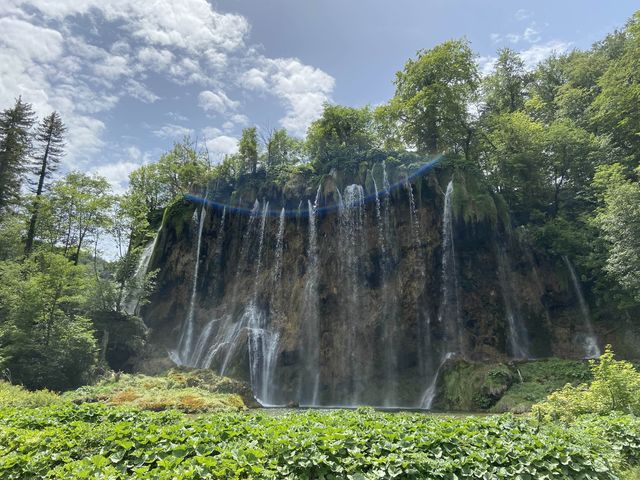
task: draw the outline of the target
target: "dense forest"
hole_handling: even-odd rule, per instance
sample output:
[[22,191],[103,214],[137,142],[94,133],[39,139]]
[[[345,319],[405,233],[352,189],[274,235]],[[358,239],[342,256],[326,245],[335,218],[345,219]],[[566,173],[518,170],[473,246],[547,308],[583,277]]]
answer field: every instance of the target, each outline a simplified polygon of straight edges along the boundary
[[[122,369],[124,365],[107,365],[106,346],[131,356],[145,346],[145,326],[129,305],[134,290],[142,303],[154,287],[154,271],[141,279],[134,274],[144,244],[155,234],[165,208],[192,192],[226,195],[227,202],[239,202],[244,188],[301,189],[312,193],[322,177],[336,170],[351,178],[362,178],[374,164],[383,160],[391,167],[411,169],[423,159],[444,156],[438,167],[478,180],[507,204],[513,228],[539,250],[556,257],[571,255],[588,289],[591,307],[603,316],[636,318],[640,301],[640,123],[640,14],[636,14],[622,30],[612,33],[588,50],[552,56],[529,71],[516,51],[501,49],[492,71],[483,77],[467,40],[451,40],[418,53],[396,74],[394,98],[375,108],[326,105],[322,116],[310,125],[305,139],[290,136],[284,129],[265,131],[246,127],[238,144],[238,152],[214,164],[196,141],[186,138],[153,163],[142,165],[131,174],[127,193],[115,196],[105,178],[77,171],[58,170],[64,158],[66,130],[61,116],[53,111],[38,121],[27,98],[19,98],[0,113],[0,369],[9,380],[34,388],[68,389],[82,385],[107,368]],[[482,203],[472,201],[460,206],[459,215],[484,215]],[[103,259],[105,248],[117,253],[114,260]]]

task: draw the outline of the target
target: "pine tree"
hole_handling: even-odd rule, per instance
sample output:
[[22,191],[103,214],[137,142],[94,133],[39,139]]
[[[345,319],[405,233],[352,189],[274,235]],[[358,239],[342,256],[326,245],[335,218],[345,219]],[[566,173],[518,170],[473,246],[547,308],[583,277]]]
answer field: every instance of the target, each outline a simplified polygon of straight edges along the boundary
[[34,116],[31,104],[25,102],[19,97],[13,107],[0,112],[0,212],[15,204],[20,195],[23,175],[26,170],[26,163],[31,147],[31,135],[30,130],[34,121]]
[[25,255],[28,255],[32,250],[39,210],[39,205],[40,197],[47,187],[47,181],[52,173],[57,169],[60,160],[64,153],[64,136],[66,129],[59,114],[55,111],[48,116],[44,118],[38,127],[35,137],[36,145],[36,155],[32,173],[36,176],[37,180],[34,191],[35,195],[29,227],[28,233],[25,245]]

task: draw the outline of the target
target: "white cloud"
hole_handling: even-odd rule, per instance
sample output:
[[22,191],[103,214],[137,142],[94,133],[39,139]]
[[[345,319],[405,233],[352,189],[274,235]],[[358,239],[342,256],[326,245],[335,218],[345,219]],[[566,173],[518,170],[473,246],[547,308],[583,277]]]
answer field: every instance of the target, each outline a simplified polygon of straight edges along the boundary
[[224,135],[220,135],[206,140],[206,146],[210,154],[214,159],[223,155],[236,153],[238,149],[237,143],[238,139],[230,136]]
[[561,54],[567,52],[571,47],[571,43],[555,40],[554,40],[543,43],[534,45],[527,49],[520,52],[520,55],[527,68],[531,69],[547,58],[555,54]]
[[186,136],[190,136],[192,137],[194,133],[193,129],[179,125],[171,124],[166,124],[161,127],[153,131],[154,135],[160,138],[170,139],[175,140],[179,140]]
[[505,42],[515,44],[523,42],[536,43],[540,41],[540,32],[536,28],[536,22],[531,22],[524,30],[522,33],[509,33],[505,34],[495,33],[491,33],[490,36],[491,41],[495,44]]
[[234,110],[239,106],[239,102],[231,100],[225,93],[220,90],[215,92],[207,90],[201,92],[198,97],[199,106],[208,113],[221,114],[230,110]]
[[540,38],[539,33],[534,27],[530,26],[525,29],[525,30],[523,34],[523,39],[531,43],[535,43],[539,41],[541,37]]
[[250,125],[249,124],[250,122],[248,117],[246,115],[242,114],[235,114],[231,116],[230,121],[231,121],[237,125],[242,126]]
[[334,78],[321,70],[305,64],[294,58],[288,58],[270,59],[263,57],[257,60],[258,65],[246,71],[242,78],[244,85],[249,89],[270,92],[281,100],[287,109],[285,117],[280,120],[281,125],[294,134],[303,136],[310,123],[321,115],[324,103],[329,101],[335,84]]
[[3,33],[0,36],[0,44],[2,47],[13,51],[19,58],[36,62],[42,62],[53,61],[57,59],[62,55],[63,49],[63,40],[62,36],[58,31],[47,28],[37,26],[25,21],[9,17],[0,18],[0,31]]
[[140,166],[140,164],[132,161],[121,161],[116,163],[111,163],[99,166],[93,169],[92,172],[107,179],[111,185],[115,193],[119,194],[124,192],[127,189],[129,174]]
[[477,61],[479,68],[480,75],[483,77],[489,75],[493,70],[498,57],[493,56],[482,56],[477,59]]
[[214,127],[207,127],[202,130],[202,133],[205,138],[209,138],[218,136],[222,134],[222,130],[218,128]]
[[532,17],[532,12],[525,9],[518,9],[514,15],[515,19],[520,21],[525,20]]
[[[297,59],[273,59],[256,54],[256,49],[245,43],[251,26],[243,16],[216,11],[209,0],[156,0],[152,2],[132,0],[0,0],[0,106],[10,105],[19,94],[32,104],[40,116],[58,109],[68,127],[66,164],[74,168],[86,168],[105,147],[106,122],[116,121],[121,112],[111,113],[127,96],[126,108],[131,108],[130,98],[145,103],[176,100],[166,95],[165,85],[155,81],[160,78],[176,84],[199,86],[198,104],[208,113],[221,115],[219,130],[207,140],[219,152],[233,152],[236,139],[223,134],[222,126],[226,124],[227,132],[249,124],[249,119],[239,111],[242,104],[220,88],[242,78],[246,89],[278,98],[286,110],[280,123],[295,134],[304,134],[307,125],[321,113],[323,103],[329,100],[334,87],[334,79],[323,71],[303,63]],[[165,139],[178,139],[185,134],[194,135],[187,118],[174,112],[166,124],[151,130],[154,135]],[[194,102],[192,92],[185,91],[181,98]],[[103,154],[100,158],[107,162],[111,158]]]

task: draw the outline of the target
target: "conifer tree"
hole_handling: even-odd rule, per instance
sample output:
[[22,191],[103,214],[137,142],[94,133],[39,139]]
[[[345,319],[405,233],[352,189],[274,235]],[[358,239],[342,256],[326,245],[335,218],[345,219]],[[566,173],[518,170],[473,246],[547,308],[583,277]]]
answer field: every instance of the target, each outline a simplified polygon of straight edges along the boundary
[[29,228],[25,245],[25,254],[28,255],[32,251],[35,234],[39,209],[39,203],[41,195],[48,187],[47,182],[52,174],[57,168],[61,158],[64,153],[64,136],[66,129],[59,114],[54,111],[48,116],[44,118],[38,127],[35,135],[36,147],[36,155],[32,173],[36,176],[37,180],[34,184],[34,190],[35,196],[30,219]]
[[31,104],[24,102],[20,96],[13,107],[6,109],[0,113],[0,212],[15,204],[20,195],[23,175],[26,171],[26,164],[31,146],[31,135],[30,131],[34,121],[34,116]]

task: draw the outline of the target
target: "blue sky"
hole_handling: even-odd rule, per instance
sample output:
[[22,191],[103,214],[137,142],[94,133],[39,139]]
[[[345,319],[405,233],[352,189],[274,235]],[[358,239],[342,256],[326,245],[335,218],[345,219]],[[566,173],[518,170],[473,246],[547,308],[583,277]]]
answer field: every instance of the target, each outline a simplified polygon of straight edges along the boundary
[[206,143],[214,161],[233,151],[242,128],[251,124],[263,129],[285,126],[292,134],[303,135],[309,123],[318,116],[325,101],[355,106],[380,104],[392,97],[394,75],[419,49],[429,48],[449,38],[467,37],[483,69],[488,70],[497,49],[506,46],[520,51],[530,67],[552,53],[587,47],[623,24],[639,6],[631,1],[523,1],[317,0],[154,0],[1,0],[0,5],[0,109],[10,105],[18,94],[33,104],[41,116],[54,109],[60,111],[69,128],[66,168],[95,172],[107,177],[118,191],[125,188],[128,173],[142,163],[153,161],[186,133]]

